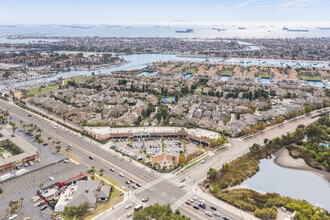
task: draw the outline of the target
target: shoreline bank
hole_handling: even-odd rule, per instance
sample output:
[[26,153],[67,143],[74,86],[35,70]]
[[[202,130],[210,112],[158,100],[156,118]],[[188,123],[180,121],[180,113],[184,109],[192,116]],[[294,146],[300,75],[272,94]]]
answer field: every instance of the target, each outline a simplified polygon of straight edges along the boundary
[[289,151],[285,148],[283,148],[274,153],[275,158],[274,159],[274,163],[279,166],[285,168],[297,170],[299,170],[311,172],[317,175],[323,180],[330,184],[330,173],[329,173],[325,171],[316,169],[311,167],[307,164],[305,162],[302,158],[295,159],[290,156]]
[[176,54],[177,57],[197,58],[214,59],[219,59],[219,60],[223,59],[227,60],[229,59],[246,60],[254,60],[269,61],[286,62],[300,62],[317,63],[329,63],[328,61],[304,60],[299,60],[281,59],[261,58],[250,58],[232,57],[225,57],[227,58],[221,57],[211,57],[204,55],[200,55],[182,54]]

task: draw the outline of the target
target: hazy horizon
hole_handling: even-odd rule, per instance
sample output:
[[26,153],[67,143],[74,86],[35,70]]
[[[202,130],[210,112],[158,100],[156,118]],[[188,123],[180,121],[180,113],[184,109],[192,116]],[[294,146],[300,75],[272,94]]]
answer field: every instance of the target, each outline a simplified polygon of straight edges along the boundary
[[1,25],[66,24],[107,25],[126,24],[155,25],[196,24],[211,25],[229,22],[313,22],[324,22],[330,26],[330,1],[326,0],[234,0],[230,1],[224,0],[210,0],[206,1],[196,0],[191,0],[173,1],[175,0],[162,1],[140,0],[142,1],[125,0],[120,2],[116,1],[97,0],[92,2],[85,0],[73,0],[69,1],[59,0],[55,2],[38,0],[30,1],[16,0],[8,1],[0,0],[1,5],[0,12]]

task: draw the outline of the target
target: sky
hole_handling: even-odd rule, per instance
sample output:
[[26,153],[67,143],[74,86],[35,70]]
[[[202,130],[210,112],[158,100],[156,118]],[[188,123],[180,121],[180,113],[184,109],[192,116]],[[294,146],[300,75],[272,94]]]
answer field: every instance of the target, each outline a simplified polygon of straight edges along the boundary
[[119,0],[27,0],[0,0],[0,24],[4,25],[9,24],[93,24],[97,25],[102,24],[163,24],[186,23],[193,23],[197,24],[238,21],[298,21],[316,21],[329,22],[330,27],[330,0]]

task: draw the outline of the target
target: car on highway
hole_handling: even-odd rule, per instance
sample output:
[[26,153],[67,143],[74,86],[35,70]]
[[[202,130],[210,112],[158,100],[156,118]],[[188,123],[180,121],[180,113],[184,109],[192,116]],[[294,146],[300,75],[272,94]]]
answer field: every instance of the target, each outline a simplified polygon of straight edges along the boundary
[[132,213],[128,213],[127,216],[127,218],[129,218],[133,216],[133,214]]
[[141,201],[143,202],[147,202],[148,201],[148,197],[144,197],[144,199],[143,197]]
[[198,206],[204,209],[206,209],[206,205],[203,203],[199,203]]
[[54,181],[54,177],[52,176],[50,176],[49,179],[50,181]]
[[128,209],[132,207],[132,204],[127,204],[125,207],[125,209]]
[[205,214],[210,217],[212,217],[212,213],[209,211],[205,211]]
[[218,217],[220,217],[220,213],[216,211],[214,211],[213,214]]
[[49,206],[45,205],[40,208],[41,211],[47,208]]
[[197,205],[193,205],[193,209],[194,208],[197,210],[199,210],[199,206]]
[[94,157],[93,156],[89,156],[90,161],[91,160],[94,160]]
[[188,205],[191,205],[191,202],[188,201],[184,202]]
[[211,205],[210,208],[215,211],[218,209],[213,205]]
[[15,214],[11,216],[7,219],[11,220],[15,219],[19,216],[16,214]]
[[115,172],[115,169],[111,168],[110,167],[110,171]]
[[135,181],[131,179],[130,180],[131,183],[135,183]]
[[119,174],[120,177],[124,177],[125,176],[121,171]]

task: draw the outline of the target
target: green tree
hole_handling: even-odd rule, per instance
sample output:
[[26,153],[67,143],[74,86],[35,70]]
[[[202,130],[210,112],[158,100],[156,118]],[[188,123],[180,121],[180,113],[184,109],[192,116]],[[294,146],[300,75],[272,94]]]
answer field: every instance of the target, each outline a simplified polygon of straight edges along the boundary
[[210,180],[215,181],[217,180],[219,176],[219,172],[215,169],[214,168],[210,168],[208,172],[207,173],[208,176]]

